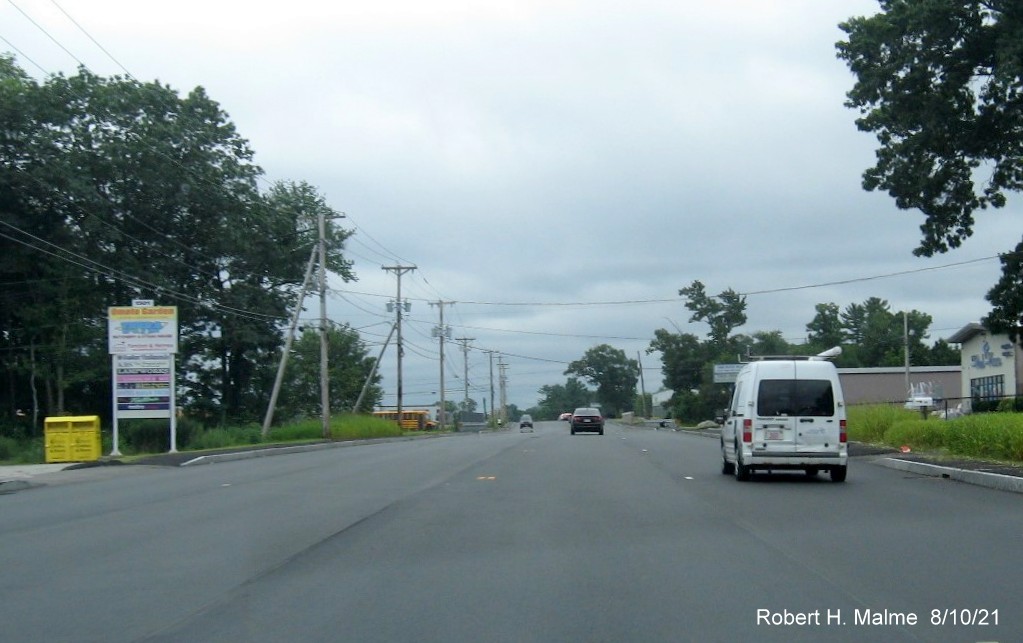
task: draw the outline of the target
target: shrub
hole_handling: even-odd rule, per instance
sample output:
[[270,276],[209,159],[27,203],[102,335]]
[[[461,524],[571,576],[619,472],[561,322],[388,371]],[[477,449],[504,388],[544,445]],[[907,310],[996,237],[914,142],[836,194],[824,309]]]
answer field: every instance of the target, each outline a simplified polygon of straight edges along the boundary
[[1014,411],[1014,398],[1002,398],[998,403],[996,410],[1001,413],[1012,412]]
[[971,405],[972,412],[975,414],[993,412],[998,410],[999,400],[982,400],[978,398],[973,398]]
[[5,461],[12,460],[17,452],[20,450],[20,443],[16,440],[10,437],[0,436],[0,461]]
[[165,452],[169,450],[169,425],[168,420],[156,419],[141,419],[139,420],[122,420],[118,423],[119,439],[123,441],[126,448],[135,453],[154,453]]
[[43,438],[37,438],[17,440],[9,437],[0,437],[0,461],[9,463],[22,464],[43,463],[45,458]]

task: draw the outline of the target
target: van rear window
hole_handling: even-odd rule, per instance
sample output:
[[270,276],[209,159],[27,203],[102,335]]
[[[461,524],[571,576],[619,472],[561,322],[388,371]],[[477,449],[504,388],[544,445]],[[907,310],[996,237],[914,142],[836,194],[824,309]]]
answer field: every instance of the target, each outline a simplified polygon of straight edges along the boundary
[[772,380],[765,379],[760,382],[757,399],[757,416],[834,416],[834,396],[830,380],[818,380],[796,379]]

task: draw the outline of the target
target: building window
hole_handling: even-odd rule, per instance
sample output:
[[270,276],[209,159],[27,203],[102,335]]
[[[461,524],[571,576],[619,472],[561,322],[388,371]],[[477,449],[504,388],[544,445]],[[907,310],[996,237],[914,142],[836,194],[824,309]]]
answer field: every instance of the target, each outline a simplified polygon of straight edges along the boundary
[[1000,398],[1004,396],[1004,375],[993,376],[971,379],[970,386],[970,394],[972,399],[987,400],[992,400]]

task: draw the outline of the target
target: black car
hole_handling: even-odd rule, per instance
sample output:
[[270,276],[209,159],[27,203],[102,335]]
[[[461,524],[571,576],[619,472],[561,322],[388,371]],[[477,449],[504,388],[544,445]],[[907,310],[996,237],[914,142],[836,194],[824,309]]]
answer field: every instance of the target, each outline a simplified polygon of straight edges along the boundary
[[520,417],[520,432],[531,431],[529,432],[534,432],[533,422],[531,416],[527,414],[525,414]]
[[571,434],[573,435],[580,431],[585,432],[595,432],[601,435],[604,435],[604,419],[600,411],[595,408],[584,407],[575,409],[570,420]]

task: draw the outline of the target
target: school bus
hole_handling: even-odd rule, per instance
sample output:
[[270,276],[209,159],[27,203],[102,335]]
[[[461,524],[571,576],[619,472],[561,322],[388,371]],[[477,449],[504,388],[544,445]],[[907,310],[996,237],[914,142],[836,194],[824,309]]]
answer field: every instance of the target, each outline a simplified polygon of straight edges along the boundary
[[403,409],[401,413],[401,418],[399,419],[397,411],[377,411],[373,412],[373,416],[398,422],[400,426],[403,430],[432,430],[437,428],[437,422],[431,419],[430,411],[424,410],[415,410]]

